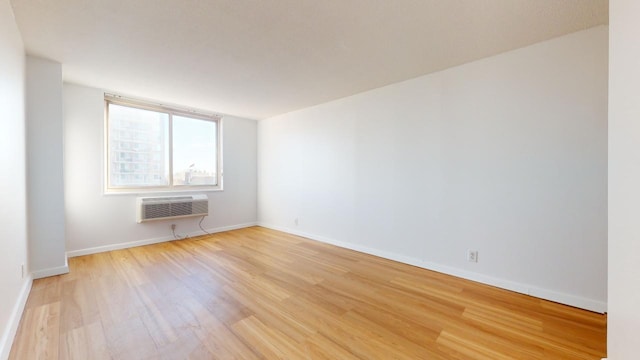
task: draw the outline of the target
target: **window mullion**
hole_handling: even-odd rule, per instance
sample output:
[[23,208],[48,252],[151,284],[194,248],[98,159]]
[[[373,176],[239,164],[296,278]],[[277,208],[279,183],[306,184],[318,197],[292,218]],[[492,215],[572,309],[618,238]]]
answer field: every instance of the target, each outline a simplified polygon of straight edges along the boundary
[[169,152],[168,157],[169,155],[169,187],[172,188],[174,187],[173,180],[173,125],[173,114],[169,113]]

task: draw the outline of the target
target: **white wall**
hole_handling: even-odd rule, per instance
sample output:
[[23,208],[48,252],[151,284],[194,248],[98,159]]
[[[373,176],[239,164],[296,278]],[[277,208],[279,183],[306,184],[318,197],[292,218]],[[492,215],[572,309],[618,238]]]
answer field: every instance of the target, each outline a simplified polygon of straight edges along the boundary
[[[151,222],[136,224],[135,195],[104,195],[104,96],[102,90],[65,83],[63,93],[65,153],[65,207],[67,238],[67,250],[70,256],[123,247],[173,239],[170,224],[177,223],[177,234],[203,234],[198,227],[198,218]],[[256,145],[257,121],[228,116],[223,119],[224,192],[207,192],[210,202],[209,216],[201,223],[206,230],[215,231],[254,225],[257,219],[256,200],[256,164],[257,160]]]
[[29,258],[30,270],[35,278],[56,275],[68,272],[65,251],[64,193],[63,170],[63,126],[62,103],[62,64],[27,55],[26,68],[27,164]]
[[25,60],[23,44],[8,0],[0,0],[0,127],[0,198],[3,202],[0,211],[0,359],[7,359],[31,283],[29,276],[22,277],[21,265],[27,265],[26,175],[25,142]]
[[640,331],[640,170],[640,69],[640,43],[637,35],[640,31],[640,2],[631,0],[610,1],[609,74],[609,271],[608,291],[609,299],[608,328],[608,351],[609,359],[638,359],[638,335]]
[[[607,27],[598,27],[447,70],[258,122],[258,199],[260,224],[564,303],[599,311],[606,310],[607,232]],[[479,263],[466,262],[466,249],[479,250]]]

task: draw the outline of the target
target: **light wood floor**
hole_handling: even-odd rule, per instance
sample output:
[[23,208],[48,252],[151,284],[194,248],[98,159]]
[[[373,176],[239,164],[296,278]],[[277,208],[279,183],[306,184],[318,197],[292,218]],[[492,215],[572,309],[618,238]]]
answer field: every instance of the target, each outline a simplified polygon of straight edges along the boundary
[[514,293],[259,227],[255,227],[208,236],[69,259],[70,274],[35,281],[10,355],[11,359],[393,359],[599,359],[606,353],[606,316]]

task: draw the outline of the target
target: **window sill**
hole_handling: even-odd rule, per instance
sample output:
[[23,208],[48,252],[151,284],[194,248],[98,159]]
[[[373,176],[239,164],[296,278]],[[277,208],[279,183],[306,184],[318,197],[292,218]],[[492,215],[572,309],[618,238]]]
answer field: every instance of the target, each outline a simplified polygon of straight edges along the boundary
[[220,192],[224,191],[222,187],[217,187],[213,188],[207,187],[201,188],[177,189],[151,189],[147,190],[133,189],[120,189],[116,190],[110,189],[104,191],[103,194],[105,196],[117,196],[121,195],[138,196],[166,196],[193,193]]

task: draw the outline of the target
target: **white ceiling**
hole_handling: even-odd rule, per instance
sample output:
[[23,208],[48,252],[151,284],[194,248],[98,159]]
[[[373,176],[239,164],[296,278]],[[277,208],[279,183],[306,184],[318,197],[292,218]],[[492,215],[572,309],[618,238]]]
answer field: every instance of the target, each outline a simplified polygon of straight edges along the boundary
[[62,62],[65,81],[106,89],[127,95],[147,98],[256,119],[264,118],[321,103],[461,64],[608,22],[608,0],[199,0],[12,0],[15,16],[29,54]]

